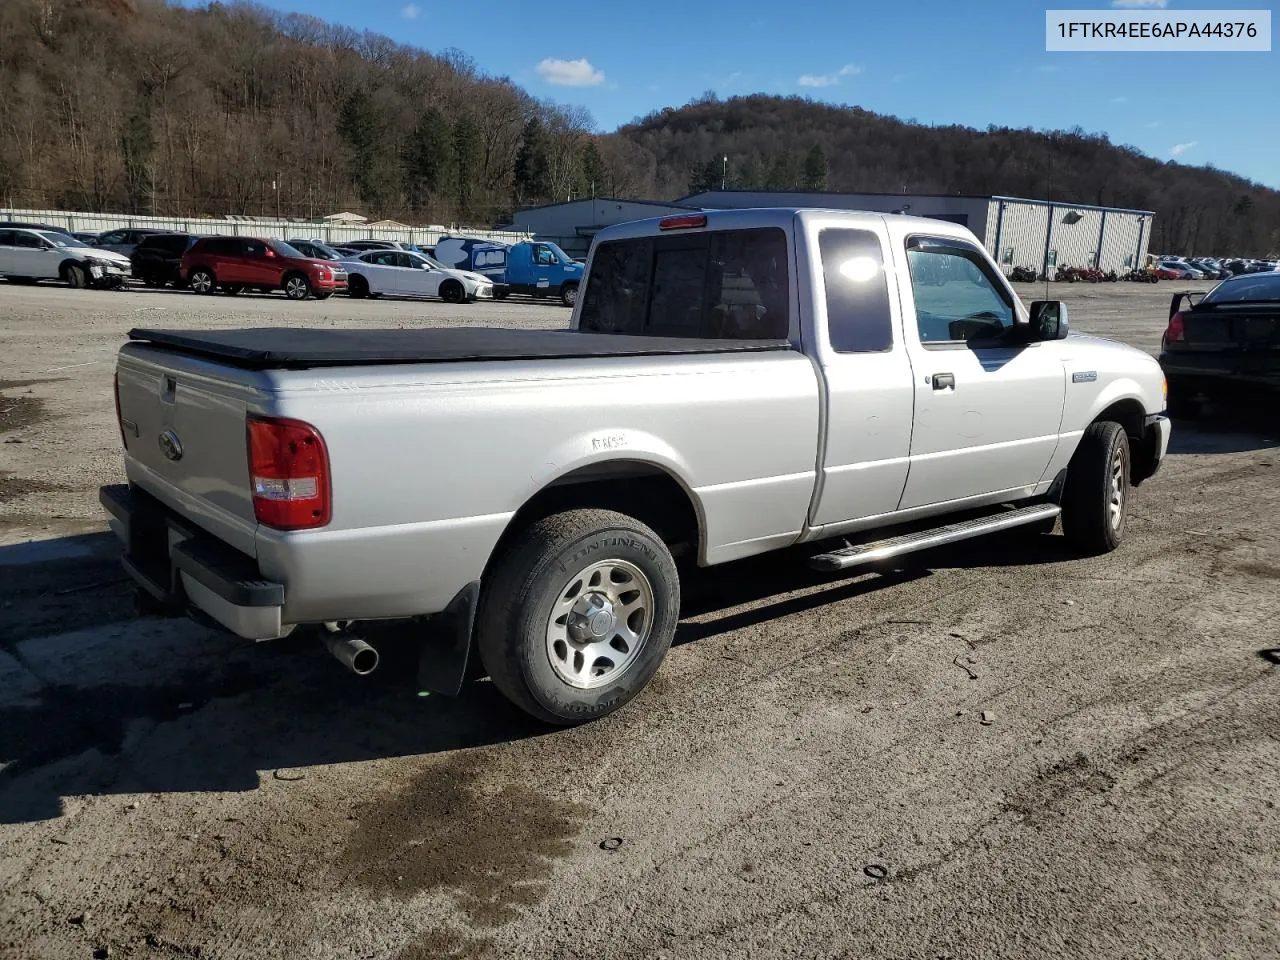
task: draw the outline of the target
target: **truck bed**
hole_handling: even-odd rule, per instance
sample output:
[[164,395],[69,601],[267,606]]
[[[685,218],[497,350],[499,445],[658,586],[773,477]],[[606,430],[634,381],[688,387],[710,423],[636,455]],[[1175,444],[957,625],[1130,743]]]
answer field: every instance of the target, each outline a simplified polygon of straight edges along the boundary
[[250,328],[215,331],[160,330],[135,328],[129,332],[130,339],[218,361],[244,370],[299,369],[375,364],[518,360],[776,351],[792,349],[787,340],[736,340],[616,335],[564,330],[534,330],[470,327],[449,328],[380,329]]

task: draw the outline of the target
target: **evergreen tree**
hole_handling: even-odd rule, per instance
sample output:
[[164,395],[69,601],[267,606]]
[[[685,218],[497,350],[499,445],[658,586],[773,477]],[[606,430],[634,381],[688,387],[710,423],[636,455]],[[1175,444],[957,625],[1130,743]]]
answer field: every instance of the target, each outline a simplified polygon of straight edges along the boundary
[[804,188],[811,190],[826,190],[828,185],[828,175],[829,171],[827,158],[819,145],[814,144],[807,155],[804,164]]
[[421,210],[428,207],[433,199],[446,192],[452,180],[453,148],[449,124],[441,111],[433,107],[423,113],[407,139],[404,151],[403,162],[407,197],[413,210]]
[[541,119],[535,115],[525,123],[518,152],[515,159],[514,176],[517,203],[547,197],[548,146],[545,130]]
[[479,131],[475,123],[468,115],[464,114],[453,126],[453,146],[454,162],[457,174],[455,182],[458,213],[462,216],[468,216],[472,211],[476,173],[481,155],[481,145]]

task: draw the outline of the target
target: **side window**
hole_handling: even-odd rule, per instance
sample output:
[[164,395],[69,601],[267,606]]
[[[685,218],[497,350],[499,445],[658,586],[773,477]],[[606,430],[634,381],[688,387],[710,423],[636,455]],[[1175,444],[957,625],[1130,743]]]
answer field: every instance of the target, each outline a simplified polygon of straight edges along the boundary
[[15,236],[15,245],[24,248],[40,248],[42,245],[42,240],[33,233],[25,232],[17,232]]
[[397,266],[408,268],[419,268],[419,262],[416,258],[405,252],[397,252],[395,255],[395,262]]
[[0,246],[15,246],[15,233],[11,230],[0,230]]
[[534,251],[534,263],[539,266],[547,266],[556,264],[556,259],[549,247],[541,244],[535,246]]
[[257,258],[261,258],[266,256],[266,246],[262,241],[250,239],[243,241],[242,251],[245,256]]
[[871,231],[852,229],[823,229],[818,236],[824,279],[828,332],[833,349],[841,353],[882,352],[893,348],[892,322],[888,286],[883,264],[883,252],[879,238]]
[[977,250],[961,241],[916,237],[908,240],[907,257],[921,343],[966,342],[998,338],[1014,324],[1014,308],[1006,293],[991,274],[990,268]]

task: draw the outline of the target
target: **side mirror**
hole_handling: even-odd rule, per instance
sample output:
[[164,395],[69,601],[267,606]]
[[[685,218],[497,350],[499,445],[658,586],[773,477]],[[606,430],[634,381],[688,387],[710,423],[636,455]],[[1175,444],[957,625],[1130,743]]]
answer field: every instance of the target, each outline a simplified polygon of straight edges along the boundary
[[1065,339],[1069,331],[1068,309],[1064,302],[1053,300],[1033,301],[1030,307],[1030,324],[1031,341],[1048,341]]

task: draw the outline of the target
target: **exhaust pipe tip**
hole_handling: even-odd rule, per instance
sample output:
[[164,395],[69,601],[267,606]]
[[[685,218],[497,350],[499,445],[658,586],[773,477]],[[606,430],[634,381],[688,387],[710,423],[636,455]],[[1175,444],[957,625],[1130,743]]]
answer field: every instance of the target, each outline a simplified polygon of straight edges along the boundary
[[358,676],[367,676],[377,668],[380,658],[377,650],[362,639],[342,632],[326,624],[327,630],[322,636],[322,640],[329,653],[350,670]]

